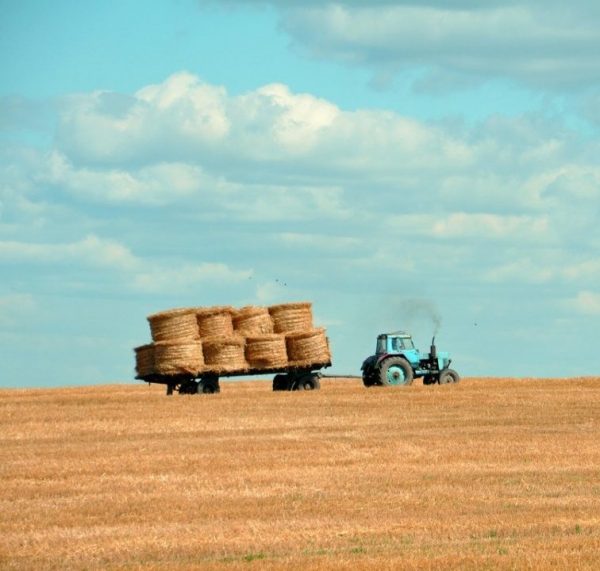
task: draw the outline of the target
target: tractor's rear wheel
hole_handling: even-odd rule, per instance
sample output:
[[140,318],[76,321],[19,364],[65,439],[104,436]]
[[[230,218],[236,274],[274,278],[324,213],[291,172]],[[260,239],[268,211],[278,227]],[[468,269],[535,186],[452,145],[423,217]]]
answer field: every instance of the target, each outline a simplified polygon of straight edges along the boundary
[[460,380],[460,376],[455,370],[451,369],[445,369],[440,372],[439,379],[439,384],[443,384],[458,383]]
[[370,387],[378,384],[378,380],[377,373],[370,369],[363,371],[362,380],[363,378],[363,385],[366,387]]
[[414,377],[412,368],[406,359],[399,357],[391,357],[384,360],[379,367],[379,381],[382,385],[386,386],[411,385]]

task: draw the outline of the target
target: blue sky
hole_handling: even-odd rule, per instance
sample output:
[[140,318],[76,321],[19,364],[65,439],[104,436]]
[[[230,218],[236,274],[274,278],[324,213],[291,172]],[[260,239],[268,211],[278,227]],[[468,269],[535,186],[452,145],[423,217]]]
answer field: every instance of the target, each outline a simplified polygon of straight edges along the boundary
[[331,372],[356,374],[380,331],[405,327],[425,349],[439,319],[438,345],[453,354],[455,367],[464,375],[563,376],[599,374],[600,358],[592,347],[600,320],[600,134],[600,33],[596,3],[495,0],[484,5],[470,0],[438,1],[305,2],[253,1],[177,2],[1,2],[0,51],[0,386],[58,386],[133,380],[133,347],[150,339],[145,315],[171,306],[269,304],[292,300],[312,300],[317,324],[327,327],[335,361]]

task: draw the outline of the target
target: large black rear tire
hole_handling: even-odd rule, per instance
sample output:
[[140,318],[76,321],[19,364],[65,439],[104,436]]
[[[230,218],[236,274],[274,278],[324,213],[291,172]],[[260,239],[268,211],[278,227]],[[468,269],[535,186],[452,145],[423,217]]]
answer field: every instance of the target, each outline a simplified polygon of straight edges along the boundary
[[374,386],[378,384],[378,380],[377,373],[371,369],[367,369],[363,371],[362,379],[364,387],[369,387]]
[[389,357],[380,364],[379,371],[379,382],[385,386],[407,386],[412,384],[414,376],[412,368],[406,359],[399,357]]

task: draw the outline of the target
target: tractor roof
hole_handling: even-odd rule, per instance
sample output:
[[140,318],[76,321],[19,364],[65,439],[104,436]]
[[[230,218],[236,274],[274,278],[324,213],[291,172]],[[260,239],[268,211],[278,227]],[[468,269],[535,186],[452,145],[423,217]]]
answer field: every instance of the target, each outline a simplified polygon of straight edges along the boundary
[[403,331],[393,331],[395,332],[390,332],[381,334],[382,337],[384,335],[389,336],[396,336],[411,337],[411,334],[407,332]]

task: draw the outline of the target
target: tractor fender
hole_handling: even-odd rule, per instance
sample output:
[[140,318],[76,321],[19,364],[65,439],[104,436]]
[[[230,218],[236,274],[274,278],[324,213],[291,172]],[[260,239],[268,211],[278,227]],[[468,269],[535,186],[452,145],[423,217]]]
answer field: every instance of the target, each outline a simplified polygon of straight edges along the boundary
[[387,353],[379,356],[376,361],[375,366],[378,367],[383,361],[389,357],[393,356],[394,357],[398,357],[405,358],[403,354],[397,353],[391,354]]

